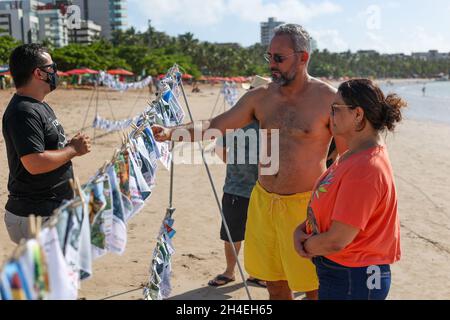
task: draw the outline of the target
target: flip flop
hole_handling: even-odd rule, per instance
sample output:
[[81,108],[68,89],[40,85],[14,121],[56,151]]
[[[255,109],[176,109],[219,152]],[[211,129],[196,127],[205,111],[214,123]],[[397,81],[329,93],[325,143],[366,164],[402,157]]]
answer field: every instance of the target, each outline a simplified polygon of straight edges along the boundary
[[249,278],[248,277],[247,282],[252,283],[258,286],[265,288],[267,288],[267,285],[266,285],[264,280],[262,280],[254,278]]
[[[235,279],[229,278],[223,275],[219,275],[214,278],[214,279],[209,281],[208,284],[210,286],[215,287],[219,287],[227,284],[231,282],[235,281]],[[220,284],[219,282],[220,280]]]

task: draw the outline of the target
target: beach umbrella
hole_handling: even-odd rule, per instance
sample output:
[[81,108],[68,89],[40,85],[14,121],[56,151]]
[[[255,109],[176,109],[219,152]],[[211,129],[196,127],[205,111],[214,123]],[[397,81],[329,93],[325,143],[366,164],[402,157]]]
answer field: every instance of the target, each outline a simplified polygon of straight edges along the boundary
[[66,72],[67,74],[72,75],[79,75],[92,74],[96,74],[100,73],[98,71],[87,68],[83,68],[81,69],[74,69]]
[[189,74],[183,74],[182,77],[183,80],[189,80],[193,78],[193,76]]
[[112,70],[108,70],[107,73],[111,75],[115,75],[128,76],[134,76],[134,73],[124,69],[114,69]]
[[59,77],[66,77],[71,75],[66,72],[60,71],[58,69],[57,74]]

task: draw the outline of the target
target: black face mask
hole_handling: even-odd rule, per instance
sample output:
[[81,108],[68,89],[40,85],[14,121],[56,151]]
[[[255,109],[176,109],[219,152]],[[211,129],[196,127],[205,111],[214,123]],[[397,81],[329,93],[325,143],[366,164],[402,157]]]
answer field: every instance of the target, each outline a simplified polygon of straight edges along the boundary
[[[50,91],[54,91],[57,87],[59,82],[59,77],[57,74],[56,64],[52,64],[52,65],[41,67],[39,69],[47,74],[47,79],[42,81],[44,81],[47,82],[50,86]],[[54,72],[49,72],[43,69],[50,66],[53,68]]]

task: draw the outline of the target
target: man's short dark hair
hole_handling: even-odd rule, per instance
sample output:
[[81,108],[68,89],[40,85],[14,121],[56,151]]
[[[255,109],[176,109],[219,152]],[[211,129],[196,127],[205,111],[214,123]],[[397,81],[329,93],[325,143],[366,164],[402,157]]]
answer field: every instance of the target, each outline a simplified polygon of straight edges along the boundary
[[44,47],[42,45],[33,43],[34,44],[25,44],[15,48],[11,54],[9,62],[9,66],[11,74],[15,84],[16,88],[24,87],[29,81],[34,70],[39,67],[44,65],[46,62],[45,58],[43,57],[43,53],[48,53],[48,50]]

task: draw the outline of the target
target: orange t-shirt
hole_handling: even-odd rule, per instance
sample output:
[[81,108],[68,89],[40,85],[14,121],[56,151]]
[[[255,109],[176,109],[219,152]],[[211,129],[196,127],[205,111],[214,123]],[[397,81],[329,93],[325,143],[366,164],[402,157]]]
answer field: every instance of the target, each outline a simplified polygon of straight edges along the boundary
[[350,245],[340,252],[326,257],[331,260],[346,267],[363,267],[374,265],[392,264],[401,258],[400,241],[400,225],[397,207],[397,197],[392,170],[387,151],[385,146],[378,146],[353,155],[343,161],[337,160],[319,179],[315,187],[308,210],[307,232],[323,233],[328,231],[333,221],[337,221],[360,229],[359,233]]

